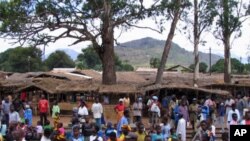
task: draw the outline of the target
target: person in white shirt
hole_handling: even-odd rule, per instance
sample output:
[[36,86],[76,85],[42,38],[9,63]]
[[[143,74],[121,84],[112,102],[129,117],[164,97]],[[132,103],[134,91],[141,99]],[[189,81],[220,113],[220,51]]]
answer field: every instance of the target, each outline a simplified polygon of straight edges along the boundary
[[134,103],[132,108],[133,110],[134,121],[136,122],[140,122],[141,121],[142,111],[143,106],[142,102],[142,98],[137,98],[136,102]]
[[[232,108],[228,113],[227,118],[228,124],[232,121],[232,115],[233,113],[237,114],[237,121],[238,123],[241,119],[240,114],[238,109],[236,109],[236,105],[234,104],[232,104]],[[229,126],[230,125],[228,125],[228,126]]]
[[179,118],[180,118],[178,122],[177,127],[176,133],[181,135],[181,141],[186,141],[186,124],[187,124],[185,120],[186,119],[184,119],[182,114],[179,114]]
[[227,100],[225,102],[226,110],[226,114],[227,116],[229,112],[232,108],[232,104],[236,103],[235,102],[232,98],[232,96],[229,96]]
[[103,141],[103,138],[97,135],[98,131],[100,130],[98,126],[95,126],[93,133],[90,137],[89,141],[94,141],[98,140],[99,141]]
[[85,122],[85,117],[89,115],[87,107],[85,102],[81,102],[81,103],[78,109],[78,117],[80,118],[80,122]]
[[101,103],[100,103],[98,98],[95,99],[95,103],[93,103],[91,110],[92,110],[94,119],[95,119],[95,122],[98,127],[101,128],[101,119],[103,112],[103,108]]
[[51,141],[50,137],[52,133],[52,130],[50,129],[45,129],[44,132],[43,136],[42,136],[40,141]]
[[14,111],[14,107],[12,104],[10,107],[9,119],[9,123],[14,122],[20,122],[21,120],[18,112]]

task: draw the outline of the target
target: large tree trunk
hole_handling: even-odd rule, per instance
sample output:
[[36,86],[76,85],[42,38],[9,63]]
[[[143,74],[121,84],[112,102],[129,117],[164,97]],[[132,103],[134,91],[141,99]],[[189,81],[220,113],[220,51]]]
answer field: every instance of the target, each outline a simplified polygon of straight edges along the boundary
[[103,23],[102,28],[102,44],[100,53],[102,54],[100,58],[101,58],[103,67],[102,79],[102,83],[107,85],[116,84],[116,76],[115,63],[114,44],[114,30],[112,20],[111,8],[111,4],[110,2],[105,0],[104,3],[104,14],[102,20]]
[[197,82],[198,84],[199,72],[199,54],[198,50],[199,40],[198,25],[198,4],[197,0],[194,0],[194,28],[193,26],[194,30],[194,35],[193,33],[194,39],[194,66],[193,81],[193,86],[198,86]]
[[231,84],[231,62],[230,47],[230,36],[227,36],[223,39],[225,40],[224,43],[224,48],[225,46],[224,53],[225,60],[224,63],[224,82],[229,84],[230,82]]
[[[173,20],[171,24],[170,32],[169,33],[165,44],[164,49],[161,60],[160,65],[158,69],[156,78],[155,83],[156,84],[160,84],[162,80],[163,70],[164,72],[165,64],[166,64],[170,49],[172,44],[172,40],[174,36],[175,31],[177,23],[179,19],[180,13],[180,9],[179,9],[175,11]],[[180,0],[178,0],[177,3],[180,4]]]

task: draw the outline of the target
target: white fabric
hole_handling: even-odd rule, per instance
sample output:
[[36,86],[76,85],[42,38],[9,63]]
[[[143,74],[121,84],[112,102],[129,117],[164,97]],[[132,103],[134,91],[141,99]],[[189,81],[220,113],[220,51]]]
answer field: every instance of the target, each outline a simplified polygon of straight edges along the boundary
[[214,137],[216,137],[216,127],[213,125],[211,125],[212,130],[210,131],[212,132]]
[[186,122],[184,118],[182,118],[178,121],[176,133],[179,134],[181,134],[181,141],[186,141]]
[[143,106],[141,102],[135,102],[133,105],[133,115],[136,116],[142,116],[142,110]]
[[93,103],[92,108],[91,109],[93,113],[93,117],[96,118],[101,118],[103,112],[103,108],[101,104],[99,103]]
[[235,111],[231,110],[229,112],[227,116],[227,121],[230,122],[232,121],[232,114],[235,113],[236,113],[238,118],[237,119],[238,123],[240,121],[241,117],[240,118],[240,114],[238,110],[239,109],[235,109]]
[[36,132],[39,133],[43,133],[43,127],[41,125],[37,125],[36,128]]
[[88,110],[84,105],[83,107],[79,107],[78,110],[78,114],[82,116],[86,115],[90,115],[88,114]]
[[45,137],[46,136],[42,136],[41,140],[39,141],[52,141],[50,139]]
[[204,104],[204,106],[208,106],[207,107],[213,106],[213,103],[211,99],[207,99]]
[[93,141],[97,138],[99,140],[97,141],[103,141],[103,138],[99,137],[98,138],[96,137],[98,136],[91,135],[90,137],[90,141]]
[[153,103],[150,109],[151,112],[157,112],[159,117],[161,116],[160,112],[160,108],[158,107],[157,103]]

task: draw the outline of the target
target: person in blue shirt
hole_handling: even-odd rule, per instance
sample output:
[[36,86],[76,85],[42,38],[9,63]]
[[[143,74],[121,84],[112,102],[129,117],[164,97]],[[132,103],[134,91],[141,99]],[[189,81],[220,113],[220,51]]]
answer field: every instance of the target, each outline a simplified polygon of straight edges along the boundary
[[118,137],[121,135],[122,131],[122,126],[124,125],[128,125],[129,124],[128,119],[129,115],[129,111],[127,109],[126,111],[125,109],[124,114],[120,120],[117,125],[117,130],[118,134],[117,132]]
[[170,134],[170,130],[171,128],[169,123],[168,122],[168,118],[166,117],[164,117],[163,120],[162,135],[163,133],[163,141],[167,140],[169,138]]
[[24,119],[29,121],[28,124],[30,127],[32,124],[32,119],[33,115],[32,117],[32,111],[29,105],[26,105],[25,108],[24,115]]
[[0,127],[1,131],[1,134],[5,139],[7,131],[7,127],[6,120],[3,118],[1,121],[1,129]]
[[108,139],[109,138],[111,133],[113,132],[117,134],[117,132],[115,128],[113,128],[113,126],[111,122],[108,122],[107,127],[107,129],[105,131],[105,138]]
[[164,139],[163,138],[162,129],[160,125],[157,125],[156,128],[156,133],[152,133],[151,135],[152,141],[156,141]]
[[80,134],[80,127],[78,126],[74,126],[73,129],[73,134],[71,138],[70,137],[70,141],[84,141],[84,137]]

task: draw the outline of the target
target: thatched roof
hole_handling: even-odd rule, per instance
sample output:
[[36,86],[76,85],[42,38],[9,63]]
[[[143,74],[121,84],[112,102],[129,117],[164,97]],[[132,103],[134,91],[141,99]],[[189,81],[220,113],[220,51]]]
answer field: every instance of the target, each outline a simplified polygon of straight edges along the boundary
[[98,84],[94,83],[93,83],[90,81],[70,81],[72,82],[67,82],[60,85],[56,88],[57,91],[61,93],[74,92],[92,92],[97,91],[99,87],[98,88]]
[[219,90],[214,90],[202,88],[191,87],[186,85],[164,85],[158,84],[156,85],[150,85],[145,87],[144,90],[147,91],[151,90],[166,89],[180,89],[189,90],[201,92],[206,93],[220,95],[227,95],[231,94],[227,91]]
[[45,78],[39,79],[40,78],[36,79],[33,79],[29,84],[19,88],[17,91],[18,92],[27,90],[32,88],[36,88],[44,91],[48,93],[53,94],[58,93],[56,88],[60,85],[66,82],[64,81],[66,80],[62,80],[51,78]]
[[117,77],[117,82],[122,83],[145,83],[147,82],[146,79],[139,75],[135,72],[118,72],[116,73]]
[[[167,85],[186,85],[192,87],[193,85],[193,73],[184,73],[168,72],[164,72],[162,78],[162,84]],[[221,84],[224,82],[223,75],[221,74],[212,74],[211,76],[208,74],[204,74],[200,73],[199,75],[198,86],[200,87],[205,86],[211,84]],[[154,82],[156,77],[156,73],[144,72],[137,72],[137,74],[143,77],[147,80],[152,83]]]
[[115,85],[100,85],[99,87],[99,91],[97,92],[102,93],[110,93],[114,94],[123,93],[139,93],[143,92],[135,85],[129,84],[117,84]]

